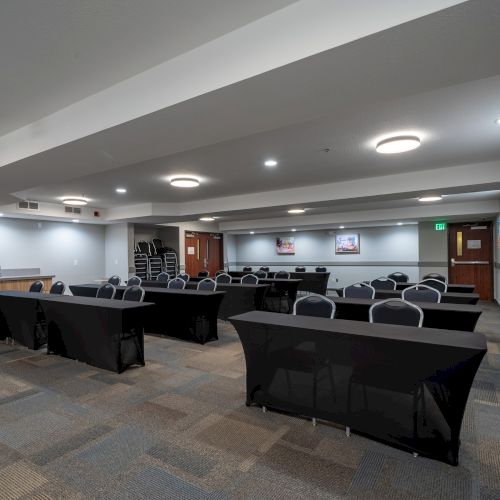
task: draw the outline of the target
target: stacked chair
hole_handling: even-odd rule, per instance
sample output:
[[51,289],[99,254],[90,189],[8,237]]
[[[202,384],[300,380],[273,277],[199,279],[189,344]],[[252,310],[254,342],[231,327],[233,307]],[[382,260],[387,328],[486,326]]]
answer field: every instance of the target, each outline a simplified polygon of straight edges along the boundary
[[179,273],[178,257],[177,252],[172,248],[165,246],[162,240],[158,238],[154,238],[150,243],[144,240],[137,242],[135,250],[134,261],[137,276],[143,280],[156,280],[160,274],[165,273],[171,276],[175,276]]

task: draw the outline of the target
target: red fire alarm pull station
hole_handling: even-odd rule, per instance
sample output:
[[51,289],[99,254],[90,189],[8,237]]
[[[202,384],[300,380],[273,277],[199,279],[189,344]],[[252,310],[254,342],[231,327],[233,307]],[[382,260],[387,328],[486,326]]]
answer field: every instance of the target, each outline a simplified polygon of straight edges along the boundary
[[94,217],[100,217],[100,212],[98,211],[94,211]]

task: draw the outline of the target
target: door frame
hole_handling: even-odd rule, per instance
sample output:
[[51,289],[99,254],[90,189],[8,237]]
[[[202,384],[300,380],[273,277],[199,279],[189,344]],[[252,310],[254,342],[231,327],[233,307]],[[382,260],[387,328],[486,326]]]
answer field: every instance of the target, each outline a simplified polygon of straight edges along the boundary
[[216,232],[212,231],[206,231],[184,230],[184,262],[186,262],[187,249],[186,244],[186,239],[188,234],[193,235],[194,238],[197,235],[201,235],[218,236],[221,242],[221,248],[219,265],[219,269],[224,269],[224,242],[223,233]]

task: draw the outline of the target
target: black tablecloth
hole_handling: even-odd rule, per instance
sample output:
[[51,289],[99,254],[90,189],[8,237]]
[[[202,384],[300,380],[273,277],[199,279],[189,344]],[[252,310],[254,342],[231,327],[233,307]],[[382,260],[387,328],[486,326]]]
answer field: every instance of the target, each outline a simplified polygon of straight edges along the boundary
[[[290,272],[290,279],[300,279],[301,281],[298,287],[298,291],[306,291],[323,295],[326,295],[330,273],[328,272]],[[231,271],[227,273],[234,278],[240,278],[245,275],[253,273],[238,271]],[[274,278],[276,272],[267,272],[268,278]]]
[[[218,311],[225,294],[221,291],[211,292],[207,291],[168,289],[161,287],[143,287],[145,291],[145,301],[155,304],[147,313],[145,317],[145,332],[171,336],[188,340],[204,343],[210,340],[217,340],[217,319]],[[82,285],[70,285],[70,290],[74,295],[83,296],[95,296],[99,285],[84,284]],[[126,287],[118,286],[116,298],[121,298]]]
[[[474,293],[475,285],[471,284],[447,284],[447,292],[454,293]],[[403,290],[409,287],[417,285],[418,283],[413,282],[399,283],[399,281],[396,285],[396,290]]]
[[[479,294],[475,293],[460,293],[446,292],[441,294],[441,303],[462,304],[476,305],[479,300]],[[382,300],[392,298],[402,298],[402,290],[376,290],[375,298]],[[332,290],[336,291],[339,296],[343,296],[343,288],[335,288]]]
[[[429,328],[445,329],[463,331],[473,332],[482,311],[478,306],[444,303],[434,304],[436,303],[414,302],[424,311],[424,317],[423,326]],[[339,319],[363,321],[369,321],[369,309],[371,305],[380,301],[376,299],[366,299],[335,297],[328,297],[336,303],[336,309],[335,318]]]
[[378,324],[361,322],[267,313],[262,311],[254,311],[230,318],[243,344],[247,369],[247,404],[253,403],[303,415],[332,421],[349,426],[355,431],[400,448],[456,465],[458,461],[460,428],[468,396],[475,374],[486,351],[486,340],[482,334]]

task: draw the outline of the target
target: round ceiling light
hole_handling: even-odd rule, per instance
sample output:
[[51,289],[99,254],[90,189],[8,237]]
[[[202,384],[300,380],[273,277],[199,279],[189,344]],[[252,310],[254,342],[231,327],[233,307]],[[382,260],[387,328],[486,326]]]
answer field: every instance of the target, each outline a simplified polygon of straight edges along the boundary
[[199,180],[193,177],[175,177],[170,180],[170,184],[175,187],[186,188],[191,188],[198,187],[200,184]]
[[296,229],[295,228],[290,230],[293,232],[296,232]]
[[342,225],[343,226],[339,226],[339,229],[343,229],[346,227]]
[[114,190],[118,193],[122,194],[127,193],[127,189],[125,188],[119,187]]
[[81,222],[77,219],[72,219],[72,222],[74,223],[78,223]]
[[377,143],[376,148],[376,152],[383,154],[392,154],[401,153],[405,152],[410,151],[419,147],[421,143],[420,138],[416,136],[404,135],[387,138]]
[[278,165],[278,162],[276,160],[272,159],[269,159],[265,161],[264,164],[266,167],[274,167]]
[[500,118],[496,118],[498,119],[495,119],[494,123],[497,125],[500,125]]
[[201,221],[210,222],[214,221],[216,219],[212,217],[201,217],[199,220]]
[[438,195],[429,195],[431,196],[426,196],[420,197],[417,199],[421,202],[429,202],[438,201],[442,200],[442,196]]
[[287,213],[292,214],[301,214],[305,213],[305,209],[291,209],[287,211],[289,212]]
[[256,233],[254,231],[250,231],[250,234],[253,235]]
[[88,201],[84,198],[73,197],[69,197],[62,200],[62,203],[66,205],[79,206],[84,206],[88,204]]

